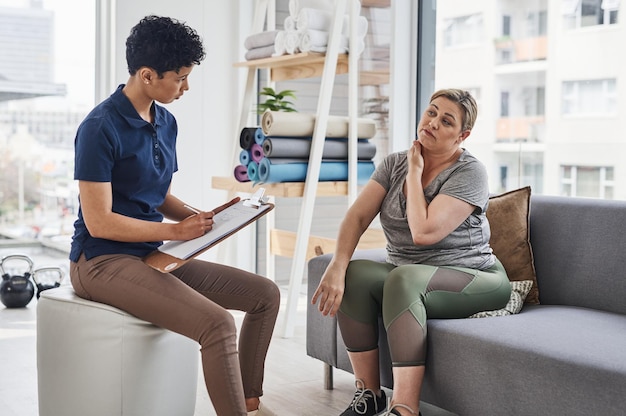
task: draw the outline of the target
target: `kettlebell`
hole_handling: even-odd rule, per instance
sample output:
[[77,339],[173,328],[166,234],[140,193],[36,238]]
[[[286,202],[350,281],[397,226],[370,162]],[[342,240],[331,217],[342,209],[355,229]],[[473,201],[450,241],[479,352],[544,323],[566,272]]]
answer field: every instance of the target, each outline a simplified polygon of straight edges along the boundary
[[[2,274],[2,281],[0,285],[0,301],[8,308],[16,308],[25,307],[33,298],[35,291],[34,285],[30,279],[32,273],[33,263],[31,259],[25,255],[18,254],[5,256],[0,263],[0,271]],[[6,264],[11,261],[17,261],[28,263],[28,270],[21,275],[12,275],[8,272],[5,272]]]
[[37,289],[36,297],[39,299],[42,291],[54,288],[59,287],[63,278],[63,272],[61,268],[57,267],[43,267],[35,270],[32,275],[33,281],[35,282]]

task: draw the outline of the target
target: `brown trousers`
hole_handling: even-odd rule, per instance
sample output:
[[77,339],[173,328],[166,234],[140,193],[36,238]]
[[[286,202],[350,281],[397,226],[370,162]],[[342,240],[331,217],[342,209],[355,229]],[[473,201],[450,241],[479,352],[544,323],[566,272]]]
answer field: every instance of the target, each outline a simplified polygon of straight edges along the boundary
[[[265,361],[280,304],[280,292],[275,283],[261,276],[228,266],[197,260],[192,260],[171,273],[162,273],[149,267],[137,257],[128,255],[101,255],[86,261],[83,254],[77,263],[71,262],[70,275],[72,286],[80,297],[114,306],[146,321],[196,340],[200,345],[201,357],[206,387],[214,407],[218,415],[246,415],[245,398],[261,397]],[[228,310],[237,310],[245,312],[237,346],[236,335],[237,328],[233,316]]]

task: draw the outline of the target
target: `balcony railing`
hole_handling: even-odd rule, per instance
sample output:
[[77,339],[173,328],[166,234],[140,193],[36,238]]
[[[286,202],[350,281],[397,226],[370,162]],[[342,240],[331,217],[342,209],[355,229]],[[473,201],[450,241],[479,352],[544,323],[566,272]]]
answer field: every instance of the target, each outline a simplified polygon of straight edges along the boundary
[[509,117],[499,118],[496,123],[496,138],[498,142],[543,142],[543,135],[545,128],[545,118],[542,114],[537,116]]
[[502,38],[495,41],[495,45],[498,64],[508,64],[512,63],[534,61],[547,59],[547,36],[536,37],[521,39]]

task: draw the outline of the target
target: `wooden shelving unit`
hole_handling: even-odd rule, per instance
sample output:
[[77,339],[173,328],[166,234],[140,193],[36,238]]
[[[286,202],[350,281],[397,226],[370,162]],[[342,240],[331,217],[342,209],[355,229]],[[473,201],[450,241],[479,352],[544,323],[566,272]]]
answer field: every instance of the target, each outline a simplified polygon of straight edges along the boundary
[[[234,178],[214,177],[212,181],[212,187],[232,192],[253,192],[260,187],[265,188],[266,194],[275,197],[297,197],[302,199],[300,217],[297,234],[277,230],[269,231],[272,241],[267,241],[282,255],[292,255],[293,259],[283,331],[283,336],[288,337],[292,335],[294,327],[293,319],[307,260],[318,251],[334,251],[334,241],[310,235],[315,197],[326,196],[347,195],[352,201],[356,196],[357,129],[356,122],[358,115],[357,100],[358,78],[358,56],[339,53],[339,47],[343,16],[347,0],[335,0],[335,14],[330,31],[329,43],[326,54],[314,53],[301,53],[235,63],[235,67],[248,69],[247,82],[243,100],[239,131],[244,128],[252,101],[256,73],[258,69],[267,69],[270,73],[269,77],[271,81],[277,81],[316,77],[321,78],[316,117],[308,166],[306,183],[273,183],[253,186],[249,183],[239,183]],[[347,182],[320,182],[319,177],[323,148],[329,114],[335,75],[345,73],[349,74],[349,108],[350,126],[349,139],[351,143],[349,150],[349,176]],[[384,239],[382,231],[376,230],[363,239],[366,248],[372,245],[379,246]],[[259,32],[263,22],[257,21],[264,12],[258,10],[254,13],[257,18],[253,25],[253,33]],[[355,22],[358,14],[357,4],[353,1],[350,8],[350,21]],[[384,74],[372,73],[369,79],[384,82]],[[267,0],[257,0],[257,8],[268,9]],[[267,223],[273,223],[271,212]]]
[[[304,196],[305,182],[289,182],[262,184],[253,185],[249,182],[244,183],[236,181],[233,177],[212,177],[212,188],[236,192],[253,193],[260,188],[265,188],[267,194],[276,197],[300,197]],[[334,181],[332,182],[319,182],[317,186],[316,196],[338,196],[347,195],[348,191],[348,182],[342,181]]]
[[[317,53],[307,52],[301,53],[241,62],[234,64],[235,67],[242,67],[262,69],[269,69],[271,82],[316,77],[321,77],[326,58],[325,54]],[[336,74],[343,74],[348,72],[348,54],[339,54],[335,71]]]

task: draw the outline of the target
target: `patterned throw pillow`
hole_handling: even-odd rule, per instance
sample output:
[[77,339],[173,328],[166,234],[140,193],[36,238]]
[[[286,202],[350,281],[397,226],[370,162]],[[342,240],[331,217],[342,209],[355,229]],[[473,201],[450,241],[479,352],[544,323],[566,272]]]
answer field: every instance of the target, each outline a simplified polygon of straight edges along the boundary
[[508,304],[503,308],[498,310],[478,312],[468,318],[478,318],[498,316],[505,316],[519,313],[523,307],[525,299],[533,285],[533,280],[524,280],[522,281],[511,281],[511,294]]

